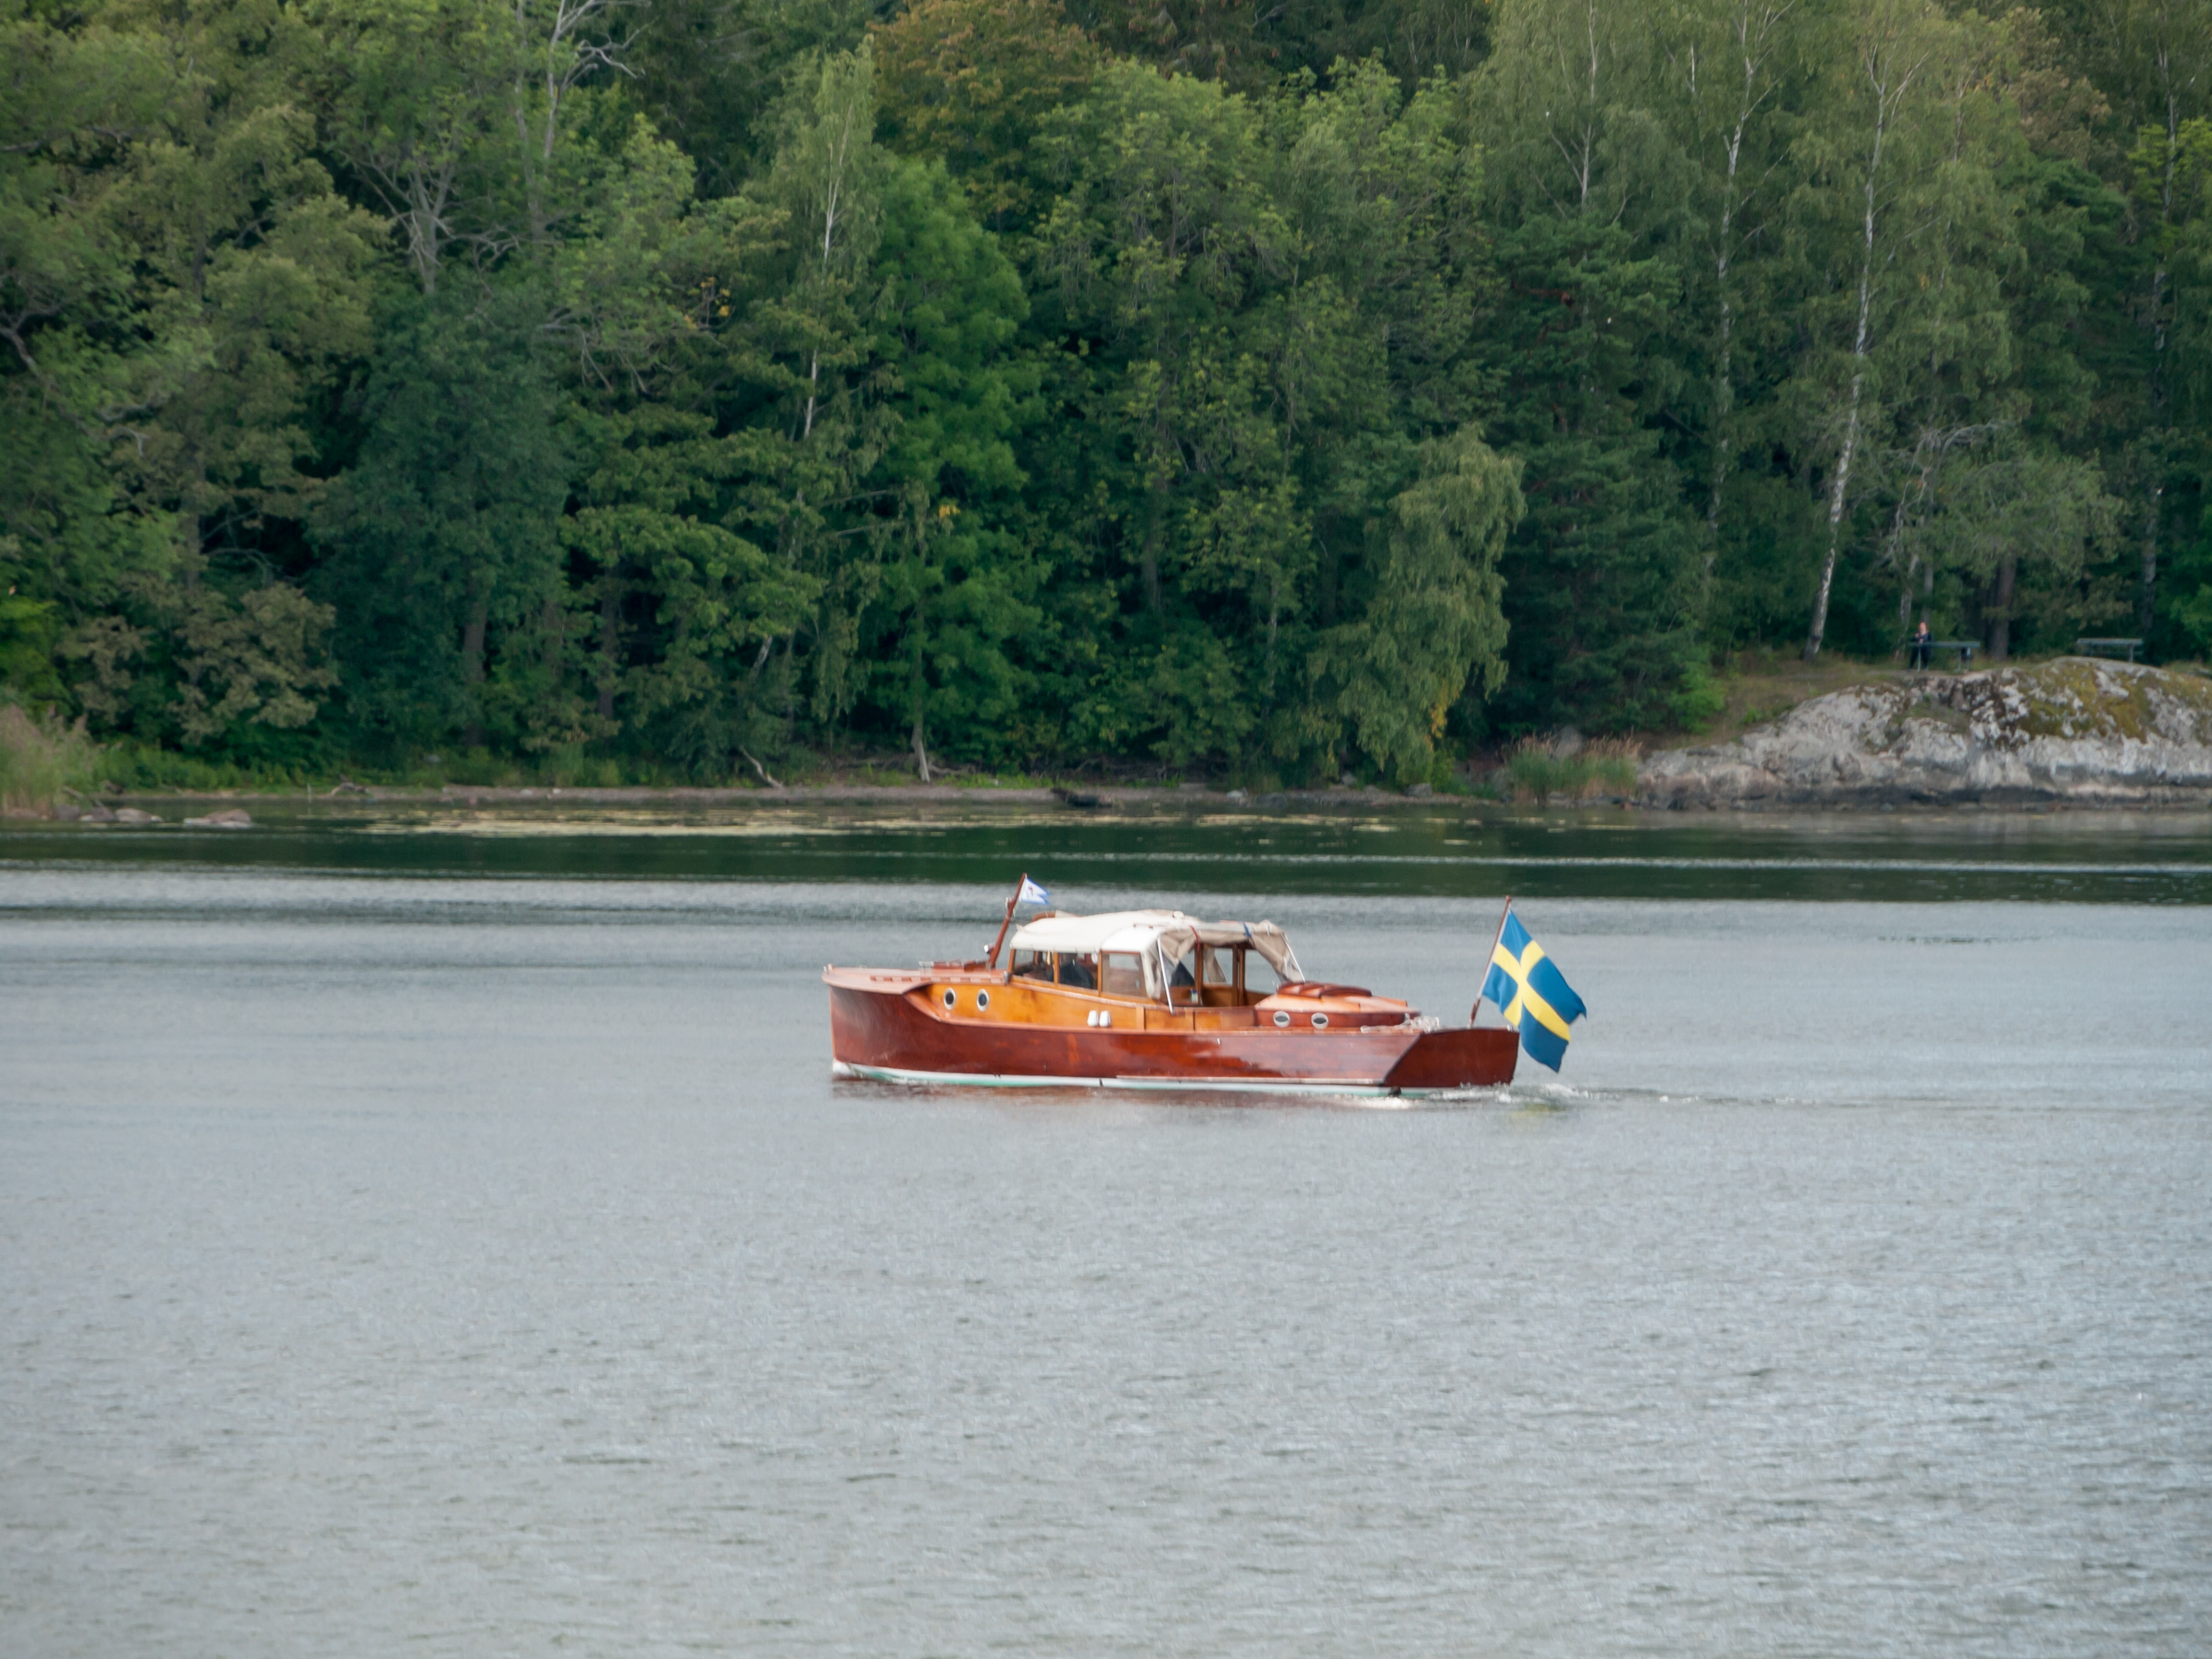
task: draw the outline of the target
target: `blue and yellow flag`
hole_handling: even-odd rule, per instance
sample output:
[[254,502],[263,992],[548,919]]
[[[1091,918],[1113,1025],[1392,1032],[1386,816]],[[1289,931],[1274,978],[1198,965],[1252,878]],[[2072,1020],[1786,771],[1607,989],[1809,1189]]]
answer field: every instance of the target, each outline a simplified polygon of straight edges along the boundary
[[1516,916],[1509,905],[1480,994],[1492,1000],[1503,1012],[1505,1022],[1519,1030],[1522,1048],[1533,1059],[1557,1072],[1571,1039],[1570,1024],[1586,1012],[1585,1005]]

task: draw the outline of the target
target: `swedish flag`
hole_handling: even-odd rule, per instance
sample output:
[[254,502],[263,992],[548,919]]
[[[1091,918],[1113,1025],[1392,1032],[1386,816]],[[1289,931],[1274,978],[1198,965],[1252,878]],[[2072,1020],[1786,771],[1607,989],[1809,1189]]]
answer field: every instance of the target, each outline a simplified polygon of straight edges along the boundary
[[1481,993],[1502,1009],[1506,1023],[1520,1030],[1522,1048],[1535,1060],[1558,1072],[1571,1038],[1570,1024],[1587,1012],[1585,1005],[1515,915],[1509,903]]

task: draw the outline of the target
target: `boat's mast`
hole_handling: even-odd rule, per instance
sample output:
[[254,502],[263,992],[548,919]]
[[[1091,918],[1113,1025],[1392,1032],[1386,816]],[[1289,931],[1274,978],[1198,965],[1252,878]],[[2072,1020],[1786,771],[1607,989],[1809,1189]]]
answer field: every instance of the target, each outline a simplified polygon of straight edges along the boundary
[[1007,902],[1002,924],[988,951],[985,962],[986,970],[994,970],[1000,951],[1013,917],[1022,893],[1027,888],[1029,878],[1024,872],[1014,895]]
[[1494,960],[1497,949],[1502,939],[1504,927],[1510,914],[1512,896],[1509,894],[1505,897],[1491,953],[1486,953],[1482,959],[1483,978],[1479,984],[1476,997],[1470,1012],[1470,1026],[1479,1023],[1480,1006],[1483,997],[1482,985],[1486,984],[1489,969]]

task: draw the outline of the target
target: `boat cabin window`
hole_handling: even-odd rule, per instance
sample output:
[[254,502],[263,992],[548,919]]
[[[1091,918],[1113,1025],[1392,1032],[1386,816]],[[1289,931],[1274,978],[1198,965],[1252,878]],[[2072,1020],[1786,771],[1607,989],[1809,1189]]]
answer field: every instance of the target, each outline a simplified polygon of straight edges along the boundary
[[1142,999],[1147,994],[1142,957],[1135,952],[1107,951],[1102,957],[1103,971],[1100,988],[1108,994]]
[[1085,989],[1097,989],[1095,964],[1092,958],[1086,955],[1060,954],[1055,957],[1058,969],[1058,982],[1063,986]]
[[1196,945],[1176,963],[1170,973],[1171,993],[1168,1000],[1176,1006],[1235,1006],[1238,999],[1233,947]]
[[1243,988],[1247,1001],[1252,1001],[1270,994],[1282,983],[1280,976],[1257,950],[1239,950],[1243,963]]
[[1167,1000],[1176,1006],[1194,1006],[1202,1000],[1196,983],[1197,951],[1186,953],[1174,963],[1170,974]]
[[1218,1006],[1235,1002],[1236,970],[1231,947],[1197,945],[1175,963],[1170,976],[1170,994],[1168,1000],[1177,1006]]
[[1011,971],[1012,975],[1050,981],[1054,975],[1051,958],[1048,955],[1029,950],[1016,950],[1011,955]]

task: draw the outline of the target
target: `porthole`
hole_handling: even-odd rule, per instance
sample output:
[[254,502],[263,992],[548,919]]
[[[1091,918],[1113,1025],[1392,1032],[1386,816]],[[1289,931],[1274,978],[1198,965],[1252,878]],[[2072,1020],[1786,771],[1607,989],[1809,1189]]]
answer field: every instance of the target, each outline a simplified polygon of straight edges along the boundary
[[1316,1030],[1326,1029],[1329,1024],[1329,1017],[1324,1012],[1316,1012],[1311,1017],[1311,1024]]
[[1287,1028],[1291,1023],[1291,1016],[1286,1011],[1278,1010],[1273,1014],[1273,1023],[1279,1028]]
[[979,1012],[987,1011],[990,1005],[990,997],[988,991],[978,991],[976,1000],[976,1006]]
[[956,1007],[957,994],[953,989],[948,988],[944,991],[942,998],[943,1005],[949,1012]]

